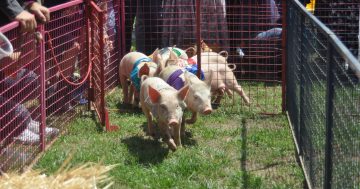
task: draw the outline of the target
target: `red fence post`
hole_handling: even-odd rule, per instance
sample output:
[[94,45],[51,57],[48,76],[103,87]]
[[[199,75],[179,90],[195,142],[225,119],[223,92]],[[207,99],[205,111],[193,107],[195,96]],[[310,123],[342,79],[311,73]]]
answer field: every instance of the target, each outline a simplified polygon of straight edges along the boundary
[[[93,50],[92,50],[93,48],[91,44],[91,37],[93,36],[91,32],[92,32],[91,27],[91,20],[90,22],[91,16],[91,11],[90,0],[86,0],[85,5],[86,5],[85,9],[86,23],[86,35],[87,55],[87,59],[88,65],[92,64],[92,60],[93,54],[92,55]],[[94,94],[92,88],[92,75],[93,69],[90,73],[88,81],[89,82],[88,95],[88,110],[91,110],[91,102],[94,101]]]
[[39,28],[39,33],[41,34],[42,38],[42,40],[40,40],[40,81],[41,93],[40,98],[41,106],[40,104],[41,110],[41,120],[40,135],[40,139],[41,151],[44,151],[46,146],[46,140],[45,142],[46,136],[45,137],[46,119],[46,100],[45,102],[46,96],[46,88],[45,61],[45,44],[44,39],[45,41],[44,25],[40,25]]
[[[100,28],[99,29],[99,37],[100,55],[100,88],[101,86],[100,93],[100,106],[103,110],[101,111],[102,123],[103,125],[107,124],[105,122],[105,80],[104,61],[104,38],[104,28],[102,27]],[[100,26],[104,26],[104,14],[102,11],[99,15],[99,24]]]
[[201,2],[200,0],[196,0],[196,35],[197,53],[197,75],[199,79],[201,76]]

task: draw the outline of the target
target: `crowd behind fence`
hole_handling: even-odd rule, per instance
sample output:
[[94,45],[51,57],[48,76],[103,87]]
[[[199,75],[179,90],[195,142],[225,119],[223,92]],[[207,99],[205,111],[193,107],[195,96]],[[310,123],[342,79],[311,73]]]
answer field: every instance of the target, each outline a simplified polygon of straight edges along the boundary
[[[312,14],[307,11],[297,0],[290,0],[287,9],[287,64],[287,92],[286,99],[287,109],[299,155],[310,188],[360,188],[360,147],[359,143],[360,133],[360,64],[350,51],[339,39],[335,33],[328,28]],[[346,35],[355,35],[353,32]]]
[[[92,7],[81,0],[76,0],[49,8],[52,16],[50,22],[39,26],[35,33],[21,33],[19,23],[13,22],[0,28],[1,32],[9,39],[14,48],[14,52],[8,57],[1,59],[0,76],[0,84],[1,88],[0,95],[1,128],[0,133],[0,168],[2,172],[11,169],[21,169],[33,161],[36,156],[45,149],[48,144],[65,130],[71,120],[79,115],[82,110],[88,109],[89,100],[95,103],[104,100],[104,92],[96,92],[88,89],[92,87],[108,90],[114,87],[116,74],[105,81],[103,77],[95,77],[110,72],[102,66],[103,71],[92,68],[101,65],[96,63],[100,56],[94,49],[90,49],[90,43],[95,44],[103,41],[94,37],[94,41],[89,39],[90,33],[99,36],[102,30],[96,30],[95,26],[102,28],[94,17],[90,18],[90,11],[99,10],[98,15],[105,15],[96,4]],[[99,111],[100,122],[105,126],[106,108],[103,104]],[[116,26],[108,27],[112,29]],[[103,84],[98,86],[99,82]]]

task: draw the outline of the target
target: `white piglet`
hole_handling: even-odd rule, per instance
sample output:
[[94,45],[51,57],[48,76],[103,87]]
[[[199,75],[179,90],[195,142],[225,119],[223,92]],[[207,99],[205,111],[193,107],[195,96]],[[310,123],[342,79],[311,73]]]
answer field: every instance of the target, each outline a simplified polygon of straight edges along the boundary
[[185,106],[184,100],[189,90],[189,86],[185,86],[178,91],[173,88],[160,78],[154,77],[142,76],[141,80],[140,99],[141,107],[147,119],[148,131],[148,135],[155,136],[153,125],[153,117],[155,117],[157,121],[159,128],[164,140],[168,145],[170,149],[175,150],[177,149],[177,146],[181,146],[180,129],[181,123],[182,125],[183,110]]

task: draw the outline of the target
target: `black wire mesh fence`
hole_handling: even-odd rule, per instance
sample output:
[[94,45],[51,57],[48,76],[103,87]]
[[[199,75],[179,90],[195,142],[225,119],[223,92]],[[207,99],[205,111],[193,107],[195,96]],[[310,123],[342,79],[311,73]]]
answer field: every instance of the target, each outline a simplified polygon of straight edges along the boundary
[[360,64],[335,34],[314,16],[307,11],[297,0],[293,0],[288,3],[287,12],[288,30],[287,43],[287,108],[299,154],[308,183],[311,188],[360,188],[360,161],[359,157],[360,149],[360,85],[359,81],[360,73]]
[[338,36],[338,37],[356,57],[359,55],[359,21],[360,1],[356,0],[317,0],[315,6],[314,14],[318,18]]

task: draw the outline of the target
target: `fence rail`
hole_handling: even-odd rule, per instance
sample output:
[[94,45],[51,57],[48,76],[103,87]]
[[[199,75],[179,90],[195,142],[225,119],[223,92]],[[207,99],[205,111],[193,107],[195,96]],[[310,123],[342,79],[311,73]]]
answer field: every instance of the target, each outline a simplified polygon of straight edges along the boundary
[[296,0],[290,0],[287,7],[287,90],[286,101],[288,113],[298,148],[298,153],[304,169],[308,183],[311,188],[358,188],[360,184],[360,161],[359,157],[360,151],[359,141],[360,135],[360,65],[358,61],[332,31],[310,13]]

